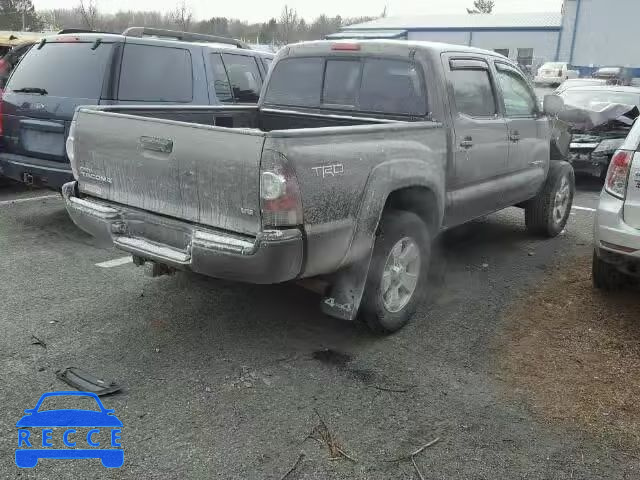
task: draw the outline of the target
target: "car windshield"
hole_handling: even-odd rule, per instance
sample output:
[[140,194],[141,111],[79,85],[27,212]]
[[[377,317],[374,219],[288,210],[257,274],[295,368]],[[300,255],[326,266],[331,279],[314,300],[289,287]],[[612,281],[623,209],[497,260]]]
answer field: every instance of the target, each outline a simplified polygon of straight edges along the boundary
[[561,96],[564,100],[566,104],[579,107],[591,108],[600,104],[608,104],[615,103],[620,104],[640,106],[640,93],[634,93],[603,90],[579,90],[571,89],[563,92]]
[[621,68],[617,67],[609,67],[607,68],[603,68],[599,69],[596,73],[596,75],[617,75],[621,73]]
[[557,70],[561,69],[565,67],[565,64],[563,63],[545,63],[544,65],[543,63],[542,69],[550,69]]
[[85,396],[63,395],[61,396],[49,396],[44,399],[37,412],[41,412],[64,409],[75,409],[79,410],[100,412],[101,410],[95,399],[93,397]]

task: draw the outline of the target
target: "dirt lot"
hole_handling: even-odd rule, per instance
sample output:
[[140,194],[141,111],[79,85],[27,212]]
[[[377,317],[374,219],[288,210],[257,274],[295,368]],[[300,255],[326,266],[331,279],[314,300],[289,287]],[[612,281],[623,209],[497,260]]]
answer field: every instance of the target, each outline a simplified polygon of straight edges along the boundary
[[594,290],[591,283],[591,257],[582,257],[550,269],[547,281],[511,309],[507,316],[507,349],[500,354],[499,365],[506,372],[509,383],[524,396],[529,396],[530,407],[547,421],[579,425],[600,440],[634,455],[640,451],[640,406],[638,400],[640,381],[640,323],[638,290],[634,289],[623,293],[609,294]]

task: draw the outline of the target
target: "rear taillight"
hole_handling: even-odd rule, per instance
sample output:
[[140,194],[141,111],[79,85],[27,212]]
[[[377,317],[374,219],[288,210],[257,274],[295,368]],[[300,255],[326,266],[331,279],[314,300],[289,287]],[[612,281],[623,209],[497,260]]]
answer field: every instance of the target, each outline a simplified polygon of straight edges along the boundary
[[559,70],[558,73],[558,77],[562,77],[563,75],[563,70]]
[[336,43],[331,46],[331,49],[335,51],[358,51],[362,48],[361,47],[360,45],[356,43],[352,43],[340,42],[341,43]]
[[618,150],[613,156],[609,166],[604,188],[606,192],[620,199],[624,199],[626,195],[629,173],[633,158],[633,152],[625,150]]
[[72,172],[76,180],[78,180],[78,175],[77,166],[75,160],[75,135],[77,122],[75,116],[71,123],[69,132],[68,136],[66,140],[66,150],[67,156],[70,162]]
[[260,190],[262,221],[263,227],[280,227],[302,225],[302,205],[299,186],[295,173],[288,161],[282,154],[271,150],[265,150],[261,161],[260,180]]

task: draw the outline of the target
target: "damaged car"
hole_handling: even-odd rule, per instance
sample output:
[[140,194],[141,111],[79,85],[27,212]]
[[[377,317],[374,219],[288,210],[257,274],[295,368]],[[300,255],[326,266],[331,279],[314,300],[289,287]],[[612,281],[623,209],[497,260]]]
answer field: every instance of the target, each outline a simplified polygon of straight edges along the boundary
[[578,87],[569,89],[560,94],[565,103],[566,107],[560,118],[572,125],[572,138],[568,160],[573,166],[576,173],[584,173],[604,179],[606,175],[611,159],[628,134],[632,124],[639,114],[638,108],[640,104],[640,89],[631,87],[594,86],[596,87]]

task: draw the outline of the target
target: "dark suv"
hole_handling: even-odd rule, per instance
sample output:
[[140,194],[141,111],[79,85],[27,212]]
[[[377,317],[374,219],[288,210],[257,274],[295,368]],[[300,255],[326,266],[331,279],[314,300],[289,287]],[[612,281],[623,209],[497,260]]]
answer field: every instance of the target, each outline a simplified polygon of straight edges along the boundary
[[174,104],[193,105],[250,104],[257,102],[273,54],[251,50],[241,42],[226,38],[153,29],[132,27],[121,35],[88,33],[58,35],[45,38],[28,52],[9,78],[0,106],[0,174],[24,183],[58,190],[73,177],[65,149],[65,143],[76,106],[101,104],[170,105]]

